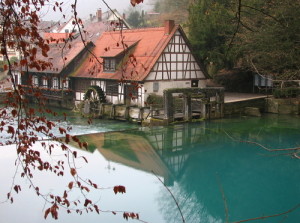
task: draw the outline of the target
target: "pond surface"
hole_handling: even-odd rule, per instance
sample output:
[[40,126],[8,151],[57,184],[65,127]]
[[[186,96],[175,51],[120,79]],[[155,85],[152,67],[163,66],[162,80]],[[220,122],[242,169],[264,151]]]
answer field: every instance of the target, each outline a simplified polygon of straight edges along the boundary
[[[78,150],[79,154],[85,156],[89,161],[88,165],[80,165],[79,171],[82,176],[91,179],[104,188],[122,184],[126,187],[127,193],[115,195],[111,189],[92,192],[90,196],[95,200],[99,200],[99,208],[104,211],[131,211],[139,213],[141,220],[151,223],[175,223],[182,222],[180,214],[171,195],[161,181],[167,186],[175,197],[187,223],[198,223],[231,222],[251,218],[281,213],[287,211],[300,203],[300,160],[295,158],[283,151],[271,152],[265,150],[257,144],[242,142],[247,141],[255,142],[271,149],[300,147],[300,126],[299,117],[270,115],[259,118],[241,117],[166,127],[152,128],[140,128],[136,125],[132,126],[118,122],[107,122],[106,124],[82,125],[75,122],[73,129],[77,134],[90,133],[81,136],[89,145],[90,152]],[[0,217],[7,223],[26,223],[55,222],[67,223],[82,222],[110,222],[114,223],[125,222],[132,222],[123,219],[121,214],[102,213],[98,215],[93,213],[80,216],[66,213],[62,210],[57,221],[51,219],[43,220],[44,203],[41,198],[36,197],[33,191],[26,188],[27,182],[17,177],[16,181],[23,185],[22,192],[16,196],[13,204],[5,203],[0,204]],[[5,200],[15,170],[13,166],[15,159],[14,151],[10,146],[0,147],[1,184],[0,191],[0,201]],[[38,182],[43,191],[63,191],[69,181],[68,177],[59,178],[37,173],[34,179]],[[299,222],[300,208],[288,214],[255,222],[286,222],[290,223]],[[120,128],[124,131],[118,132],[106,132]]]

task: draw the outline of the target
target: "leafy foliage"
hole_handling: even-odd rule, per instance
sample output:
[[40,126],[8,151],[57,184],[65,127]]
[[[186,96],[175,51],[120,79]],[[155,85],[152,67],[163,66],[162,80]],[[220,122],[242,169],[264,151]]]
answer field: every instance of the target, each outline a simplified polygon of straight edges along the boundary
[[285,0],[261,1],[257,0],[245,1],[233,1],[229,0],[223,1],[219,0],[215,1],[199,0],[190,7],[189,23],[190,37],[193,46],[199,56],[204,62],[208,69],[215,68],[211,73],[214,73],[223,68],[241,67],[265,75],[271,75],[279,79],[299,79],[299,56],[300,52],[299,39],[300,32],[299,28],[300,20],[299,9],[300,5],[299,1]]
[[227,57],[226,52],[227,48],[227,43],[232,36],[234,32],[234,25],[235,21],[234,12],[231,8],[235,6],[232,5],[230,0],[223,1],[203,0],[199,0],[190,7],[189,23],[188,23],[190,39],[196,54],[204,63],[207,68],[213,65],[214,69],[210,74],[214,74],[216,70],[218,70],[224,67],[232,67],[231,61]]
[[127,20],[128,22],[133,28],[144,27],[145,22],[144,21],[144,11],[141,12],[141,13],[137,10],[131,10],[129,13]]
[[237,40],[235,48],[239,53],[244,65],[248,67],[252,70],[260,73],[264,75],[271,75],[279,79],[289,80],[290,79],[300,79],[300,73],[299,67],[300,59],[300,44],[299,40],[300,30],[300,1],[283,0],[285,1],[274,0],[261,2],[257,1],[251,1],[244,5],[242,5],[243,9],[242,20],[247,25],[243,27],[237,36]]

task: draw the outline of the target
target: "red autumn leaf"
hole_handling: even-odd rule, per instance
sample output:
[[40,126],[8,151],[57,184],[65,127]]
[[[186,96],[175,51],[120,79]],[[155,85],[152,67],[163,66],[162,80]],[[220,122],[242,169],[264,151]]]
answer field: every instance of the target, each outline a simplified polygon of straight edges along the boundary
[[68,184],[68,188],[71,190],[73,188],[73,184],[75,183],[71,182]]
[[77,172],[76,172],[75,168],[71,168],[70,172],[72,176],[75,176]]
[[82,186],[81,189],[86,191],[89,192],[90,192],[90,189],[84,186]]
[[68,148],[65,144],[61,144],[62,151],[63,150],[67,150]]
[[67,145],[70,141],[70,136],[71,135],[67,134],[66,135],[65,141]]
[[10,126],[8,126],[8,128],[7,133],[12,134],[12,138],[15,133],[15,131],[14,127]]
[[121,194],[126,193],[126,190],[124,186],[118,185],[120,186],[115,186],[114,189],[113,188],[115,194],[119,193],[123,193]]
[[84,205],[86,207],[90,204],[92,204],[92,201],[88,199],[86,199]]
[[64,191],[64,193],[63,198],[66,199],[68,195],[66,191]]
[[83,142],[82,145],[87,151],[88,149],[88,143],[87,142]]
[[44,218],[46,219],[50,212],[50,208],[49,208],[45,211]]
[[98,213],[99,215],[100,211],[97,205],[94,205],[94,207],[97,213]]
[[62,134],[66,133],[66,130],[64,128],[60,127],[59,128],[60,134]]
[[79,141],[80,140],[76,137],[78,136],[72,136],[72,139],[73,141],[78,143]]
[[14,188],[14,190],[18,193],[20,190],[21,192],[21,187],[19,185],[15,185]]

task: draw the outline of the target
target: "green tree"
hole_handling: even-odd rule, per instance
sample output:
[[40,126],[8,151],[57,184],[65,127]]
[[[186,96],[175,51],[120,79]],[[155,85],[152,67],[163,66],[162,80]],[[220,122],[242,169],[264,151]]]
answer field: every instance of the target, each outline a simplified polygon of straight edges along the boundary
[[270,75],[277,79],[291,80],[292,79],[300,79],[300,26],[300,2],[298,1],[287,0],[259,1],[244,2],[241,6],[242,7],[241,22],[244,24],[238,34],[234,47],[243,63],[243,66],[247,67],[256,72],[258,72],[264,75]]
[[131,10],[131,11],[128,16],[127,20],[130,25],[135,28],[143,26],[144,21],[143,18],[142,13],[138,12],[140,11],[135,10]]
[[203,61],[207,68],[211,70],[210,74],[214,73],[218,70],[225,67],[232,67],[232,60],[228,54],[227,49],[228,49],[227,44],[234,33],[235,23],[236,23],[234,5],[230,0],[221,0],[217,1],[211,0],[199,0],[190,6],[189,13],[189,19],[188,23],[189,33],[189,37],[196,54]]

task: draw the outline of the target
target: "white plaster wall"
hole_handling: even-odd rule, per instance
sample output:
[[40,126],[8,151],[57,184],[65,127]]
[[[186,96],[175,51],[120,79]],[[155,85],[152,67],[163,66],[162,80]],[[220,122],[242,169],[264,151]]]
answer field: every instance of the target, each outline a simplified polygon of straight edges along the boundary
[[[145,82],[144,85],[144,100],[146,100],[149,94],[163,95],[163,91],[166,89],[173,88],[191,88],[191,82],[190,80],[180,81],[175,81],[169,80],[171,81],[160,81],[156,82],[159,83],[159,88],[158,92],[154,92],[153,89],[153,83],[155,82]],[[206,87],[206,81],[204,80],[200,80],[198,84],[198,87]]]

